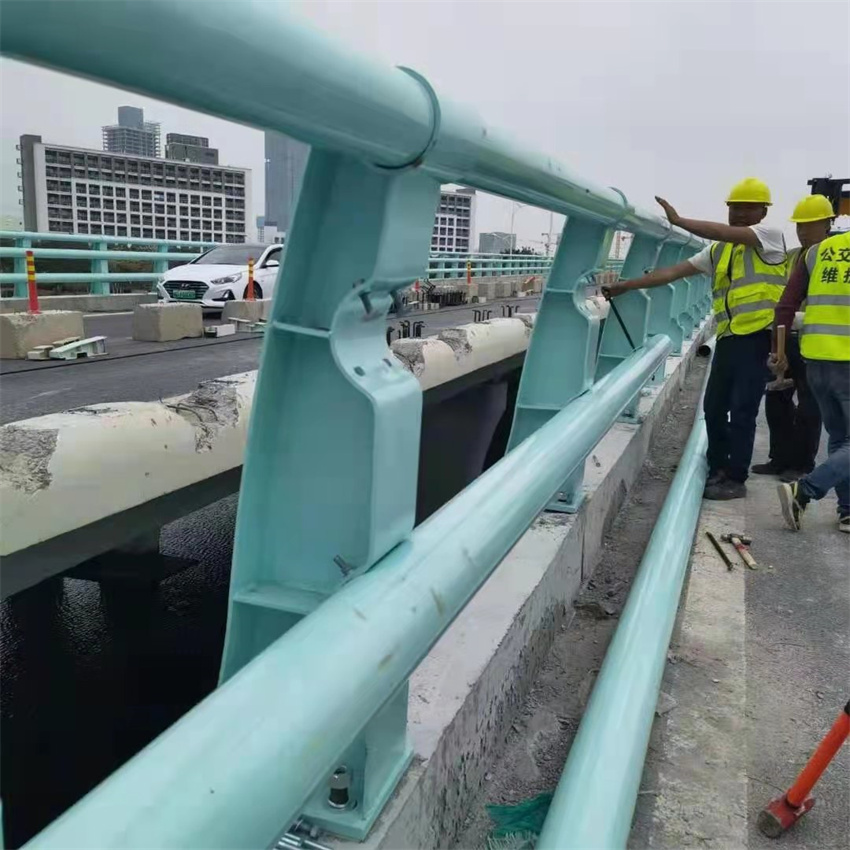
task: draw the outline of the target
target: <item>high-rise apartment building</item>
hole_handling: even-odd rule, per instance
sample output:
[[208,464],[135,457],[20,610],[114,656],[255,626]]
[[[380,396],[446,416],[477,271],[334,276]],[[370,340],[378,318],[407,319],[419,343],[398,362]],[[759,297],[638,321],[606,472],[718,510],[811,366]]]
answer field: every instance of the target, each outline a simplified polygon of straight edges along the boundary
[[43,143],[39,135],[24,135],[20,139],[24,216],[26,230],[149,238],[153,239],[213,241],[223,243],[242,243],[248,240],[251,205],[251,171],[243,168],[210,166]]
[[277,132],[265,131],[265,227],[274,227],[278,233],[288,233],[294,212],[302,179],[310,149],[309,146]]
[[475,188],[463,187],[455,190],[442,190],[440,197],[440,203],[436,214],[431,243],[431,250],[436,253],[453,252],[470,253],[474,230]]
[[151,157],[160,157],[160,124],[144,121],[144,114],[141,108],[121,105],[118,109],[118,124],[102,127],[103,150],[114,153],[123,153]]
[[516,251],[516,234],[512,234],[504,232],[486,232],[479,235],[479,245],[478,249],[480,253],[484,253],[497,254],[506,251]]
[[185,161],[213,165],[217,165],[219,160],[219,149],[209,147],[209,138],[204,137],[173,133],[168,133],[166,137],[165,152],[165,158],[176,161]]

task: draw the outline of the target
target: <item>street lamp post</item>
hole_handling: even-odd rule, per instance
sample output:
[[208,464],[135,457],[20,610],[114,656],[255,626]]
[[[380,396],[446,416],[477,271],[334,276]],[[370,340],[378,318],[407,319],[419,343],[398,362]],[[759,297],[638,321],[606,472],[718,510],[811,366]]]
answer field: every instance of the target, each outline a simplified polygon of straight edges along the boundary
[[515,201],[511,201],[511,226],[509,250],[510,257],[514,254],[515,241],[515,219],[516,211],[525,207],[525,205]]

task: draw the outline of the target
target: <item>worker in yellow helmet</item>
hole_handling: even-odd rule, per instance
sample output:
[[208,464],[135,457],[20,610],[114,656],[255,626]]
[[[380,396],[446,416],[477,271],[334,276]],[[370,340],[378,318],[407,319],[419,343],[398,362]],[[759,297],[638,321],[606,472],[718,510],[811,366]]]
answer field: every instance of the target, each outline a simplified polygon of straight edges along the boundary
[[770,192],[765,183],[755,178],[747,178],[733,187],[727,198],[728,224],[684,218],[664,199],[656,197],[671,224],[713,242],[688,260],[666,268],[654,270],[641,278],[623,281],[602,290],[609,298],[626,291],[661,286],[692,275],[711,274],[713,282],[713,310],[717,323],[717,343],[704,400],[708,447],[709,474],[704,496],[709,499],[726,500],[744,497],[753,449],[758,411],[770,373],[765,364],[771,349],[771,330],[775,307],[786,283],[786,247],[781,229],[762,223],[772,202]]
[[[828,437],[828,456],[825,462],[797,480],[779,484],[779,499],[786,522],[795,531],[799,531],[807,503],[824,498],[834,488],[838,501],[838,530],[850,534],[850,231],[829,237],[807,250],[802,261],[797,263],[776,311],[775,325],[789,327],[798,308],[805,302],[800,345],[809,383],[819,406]],[[781,373],[788,364],[774,357],[769,364],[776,373]]]
[[[784,376],[793,380],[793,385],[785,389],[769,391],[765,394],[765,412],[770,434],[769,461],[752,466],[752,472],[758,474],[779,475],[782,482],[791,482],[812,471],[819,446],[822,426],[818,404],[808,384],[805,363],[800,353],[799,332],[802,322],[802,313],[798,312],[786,337],[786,359],[789,367]],[[802,247],[788,252],[788,278],[806,250],[829,236],[831,223],[835,215],[831,202],[826,196],[808,195],[797,203],[790,220],[796,224],[796,233]]]

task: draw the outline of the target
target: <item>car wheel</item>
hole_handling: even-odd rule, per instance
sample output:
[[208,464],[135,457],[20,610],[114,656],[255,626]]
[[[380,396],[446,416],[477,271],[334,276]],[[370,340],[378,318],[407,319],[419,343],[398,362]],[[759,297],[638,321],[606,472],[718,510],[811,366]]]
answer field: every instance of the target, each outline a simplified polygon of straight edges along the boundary
[[[255,299],[259,300],[263,298],[263,294],[261,286],[255,281],[253,286]],[[248,294],[248,290],[247,285],[243,293],[243,300],[247,300]]]

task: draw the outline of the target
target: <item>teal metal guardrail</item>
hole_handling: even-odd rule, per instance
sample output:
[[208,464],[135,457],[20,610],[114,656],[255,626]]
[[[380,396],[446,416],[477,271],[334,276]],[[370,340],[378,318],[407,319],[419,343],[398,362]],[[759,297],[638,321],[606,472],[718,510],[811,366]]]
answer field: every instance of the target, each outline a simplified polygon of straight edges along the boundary
[[537,850],[615,850],[626,847],[639,788],[668,650],[701,506],[707,472],[705,423],[699,403],[699,413],[646,550],[579,727],[538,843]]
[[474,482],[359,579],[352,580],[143,751],[28,845],[41,848],[132,847],[264,848],[300,813],[312,788],[326,777],[362,729],[394,699],[399,687],[530,524],[564,476],[590,451],[631,397],[669,352],[670,340],[658,336],[546,426]]
[[[91,262],[91,272],[42,272],[38,274],[38,284],[89,283],[93,294],[109,294],[111,281],[141,281],[154,282],[167,270],[169,262],[188,262],[199,255],[194,252],[178,252],[170,249],[184,247],[204,250],[214,247],[215,243],[134,239],[51,233],[0,231],[0,240],[15,241],[15,246],[0,246],[0,258],[12,258],[15,262],[15,272],[0,273],[0,284],[15,284],[15,297],[24,297],[26,293],[26,274],[24,266],[26,251],[31,249],[36,260],[53,259],[86,260]],[[467,278],[467,263],[471,278],[517,275],[548,275],[553,258],[530,255],[439,254],[430,257],[422,275],[432,281]],[[121,260],[153,263],[153,272],[109,271],[108,263]],[[33,245],[50,241],[82,243],[99,246],[95,248],[52,248]],[[156,247],[155,251],[110,249],[110,245],[128,248],[135,246]],[[617,270],[623,263],[609,260],[604,265],[605,270]]]
[[[98,295],[111,295],[111,283],[116,282],[155,282],[168,268],[169,261],[187,262],[195,258],[199,252],[214,247],[216,243],[174,240],[157,240],[77,234],[46,233],[27,231],[0,231],[0,240],[14,242],[13,246],[0,246],[0,258],[14,258],[14,272],[0,272],[0,285],[13,284],[13,297],[26,297],[26,251],[31,249],[36,259],[56,259],[89,260],[91,272],[40,272],[36,266],[39,286],[73,283],[88,284],[90,293]],[[109,270],[109,262],[122,260],[152,263],[152,272],[129,272]],[[34,243],[48,243],[52,241],[97,247],[90,249],[34,247]],[[145,248],[156,247],[155,251],[109,250],[110,245]],[[200,249],[191,253],[169,250],[175,248]]]
[[[584,289],[604,265],[615,230],[635,234],[625,265],[636,272],[693,255],[702,242],[629,203],[621,191],[592,185],[550,158],[522,149],[482,123],[474,111],[441,98],[421,75],[407,69],[388,69],[339,47],[299,23],[279,4],[145,2],[94,4],[72,0],[6,0],[0,50],[12,56],[118,85],[232,119],[283,132],[313,145],[265,338],[241,487],[221,688],[33,841],[31,846],[267,847],[299,811],[332,832],[362,838],[382,809],[411,758],[406,736],[407,676],[547,500],[558,510],[575,510],[581,500],[584,459],[620,411],[630,407],[646,379],[662,374],[666,352],[679,348],[709,306],[707,281],[702,277],[623,297],[624,319],[639,350],[634,353],[616,323],[601,324],[585,307]],[[414,532],[421,392],[415,379],[387,357],[384,319],[395,293],[412,283],[426,266],[441,183],[458,182],[567,215],[524,365],[509,455]],[[232,47],[250,43],[253,62],[244,63]],[[150,56],[165,53],[170,63],[150,63]]]

